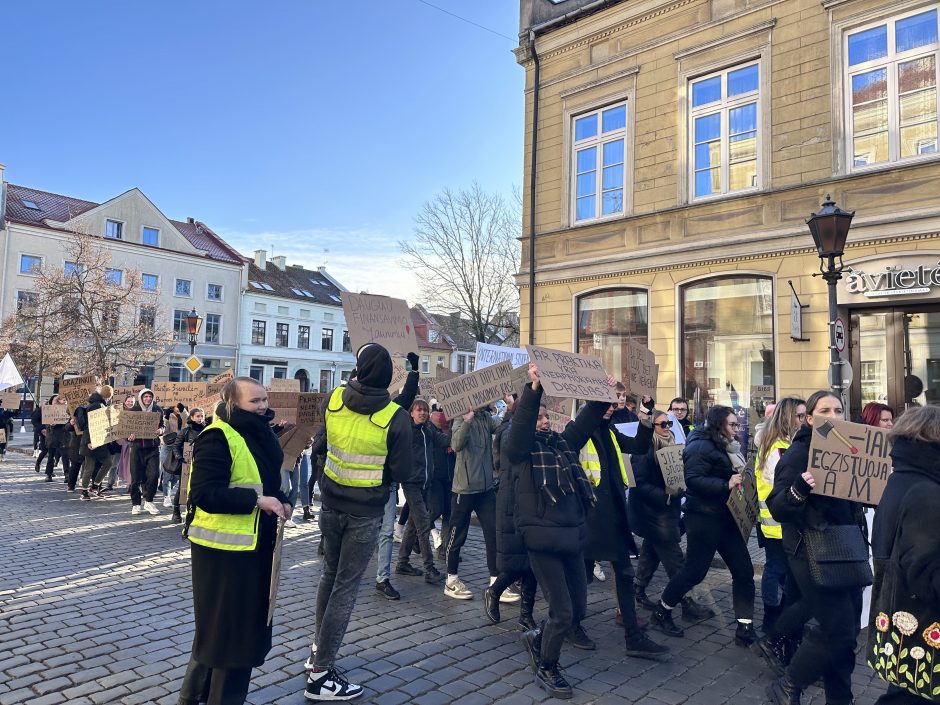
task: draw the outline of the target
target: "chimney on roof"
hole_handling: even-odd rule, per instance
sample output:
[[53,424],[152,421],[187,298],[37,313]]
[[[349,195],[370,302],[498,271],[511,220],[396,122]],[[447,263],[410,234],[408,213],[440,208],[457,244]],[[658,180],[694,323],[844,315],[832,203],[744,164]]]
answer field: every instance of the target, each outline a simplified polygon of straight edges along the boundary
[[187,217],[187,223],[190,224],[195,224],[195,219],[192,217]]
[[271,260],[280,270],[284,271],[286,268],[286,256],[276,256],[271,258]]
[[325,273],[326,269],[326,266],[324,265],[320,265],[322,266],[318,266],[318,271],[322,273]]
[[257,268],[264,271],[266,267],[266,250],[262,249],[254,250],[254,263]]

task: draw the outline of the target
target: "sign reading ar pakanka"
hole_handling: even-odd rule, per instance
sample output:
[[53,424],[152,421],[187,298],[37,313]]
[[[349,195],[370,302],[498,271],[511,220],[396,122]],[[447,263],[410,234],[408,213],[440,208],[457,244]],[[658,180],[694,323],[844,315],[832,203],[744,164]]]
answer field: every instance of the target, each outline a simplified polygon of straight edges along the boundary
[[511,363],[507,360],[450,380],[438,381],[434,384],[434,389],[438,396],[438,401],[448,421],[464,414],[470,409],[477,409],[501,398],[512,391]]
[[814,416],[808,467],[816,482],[813,493],[874,505],[879,503],[892,470],[892,462],[889,454],[891,447],[884,429],[825,417]]
[[538,366],[541,384],[546,395],[554,397],[604,401],[616,403],[617,399],[614,389],[607,384],[608,374],[599,358],[593,356],[567,352],[535,346],[527,346],[531,362]]
[[393,357],[404,357],[410,352],[417,352],[417,343],[410,310],[404,300],[384,296],[346,292],[340,292],[346,322],[353,349],[357,351],[362,346],[368,343],[377,343],[385,347]]

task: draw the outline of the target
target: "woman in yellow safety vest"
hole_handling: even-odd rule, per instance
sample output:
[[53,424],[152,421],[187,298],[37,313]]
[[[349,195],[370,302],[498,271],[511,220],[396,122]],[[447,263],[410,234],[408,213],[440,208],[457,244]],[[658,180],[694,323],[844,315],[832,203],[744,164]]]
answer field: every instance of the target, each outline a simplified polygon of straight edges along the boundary
[[238,705],[246,701],[252,668],[262,665],[271,645],[271,626],[268,622],[270,584],[278,518],[288,519],[292,509],[280,488],[282,449],[270,426],[274,414],[268,407],[267,391],[252,378],[238,377],[226,383],[221,392],[222,399],[213,422],[195,439],[189,487],[186,535],[191,543],[195,631],[191,656],[181,689],[179,705]]

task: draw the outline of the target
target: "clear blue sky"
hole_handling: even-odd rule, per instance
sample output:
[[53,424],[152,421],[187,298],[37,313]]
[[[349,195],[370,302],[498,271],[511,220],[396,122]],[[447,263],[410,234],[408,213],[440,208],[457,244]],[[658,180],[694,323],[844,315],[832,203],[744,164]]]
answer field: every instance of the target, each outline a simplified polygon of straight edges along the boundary
[[[444,187],[460,188],[477,181],[486,189],[508,194],[522,182],[523,72],[512,54],[518,29],[518,3],[514,0],[428,0],[438,6],[507,36],[498,36],[415,0],[332,2],[321,0],[161,0],[157,2],[46,0],[4,3],[0,57],[5,70],[6,100],[0,115],[0,159],[11,182],[100,202],[137,186],[169,217],[201,219],[245,253],[272,245],[292,263],[324,264],[351,288],[391,294],[409,283],[398,273],[389,273],[386,262],[397,255],[396,240],[408,236],[420,205]],[[361,261],[385,261],[385,269]]]

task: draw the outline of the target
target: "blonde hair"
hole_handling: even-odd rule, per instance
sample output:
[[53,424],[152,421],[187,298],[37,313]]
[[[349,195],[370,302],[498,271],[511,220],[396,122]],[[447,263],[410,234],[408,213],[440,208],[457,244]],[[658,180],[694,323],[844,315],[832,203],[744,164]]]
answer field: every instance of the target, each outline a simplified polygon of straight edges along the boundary
[[264,387],[259,381],[251,377],[240,376],[231,379],[224,384],[220,392],[221,401],[216,405],[216,414],[220,416],[225,420],[231,418],[232,412],[240,398],[240,391],[239,383],[256,385]]
[[[652,435],[652,439],[651,443],[653,448],[654,453],[662,448],[674,445],[676,444],[673,432],[670,429],[668,437],[659,435],[654,431]],[[653,412],[652,419],[652,423],[655,425],[659,419],[664,417],[668,419],[667,413],[663,411],[657,410]]]
[[758,450],[758,462],[763,462],[762,458],[766,458],[773,444],[779,441],[790,442],[795,433],[793,429],[798,407],[805,404],[804,400],[792,397],[786,397],[779,401],[770,419],[766,422],[766,426],[761,438],[760,446]]

